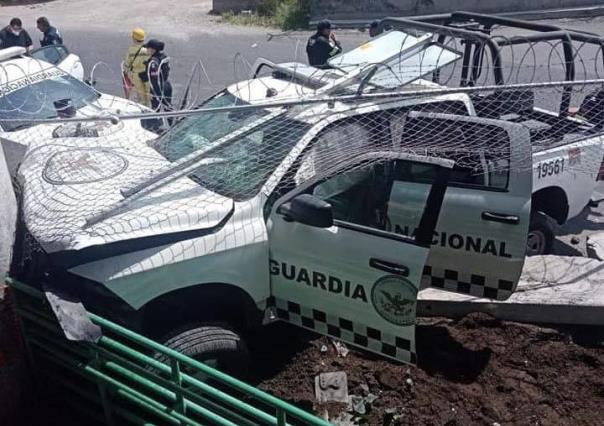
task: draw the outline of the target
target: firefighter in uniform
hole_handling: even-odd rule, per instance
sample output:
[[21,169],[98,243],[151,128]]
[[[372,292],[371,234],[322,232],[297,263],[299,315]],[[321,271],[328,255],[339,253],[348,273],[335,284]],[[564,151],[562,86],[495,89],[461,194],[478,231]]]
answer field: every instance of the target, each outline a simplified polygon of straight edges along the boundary
[[133,88],[136,94],[138,102],[148,107],[151,107],[150,96],[150,88],[148,82],[141,79],[140,74],[146,72],[146,63],[149,59],[149,54],[147,50],[144,46],[145,32],[142,28],[135,28],[132,32],[132,44],[128,49],[127,55],[124,60],[124,86],[126,97],[129,98],[131,88]]
[[[172,86],[169,80],[169,76],[170,68],[168,58],[163,52],[165,44],[155,39],[151,39],[144,45],[150,56],[146,63],[146,69],[138,74],[142,81],[148,82],[150,86],[151,102],[151,108],[155,111],[172,111]],[[159,121],[158,119],[152,127],[159,127]],[[171,125],[174,119],[170,118],[167,122]]]
[[322,20],[317,25],[317,32],[309,38],[306,49],[310,65],[319,68],[330,68],[327,64],[328,59],[342,52],[341,43],[336,39],[335,34],[332,30],[332,26],[329,20]]

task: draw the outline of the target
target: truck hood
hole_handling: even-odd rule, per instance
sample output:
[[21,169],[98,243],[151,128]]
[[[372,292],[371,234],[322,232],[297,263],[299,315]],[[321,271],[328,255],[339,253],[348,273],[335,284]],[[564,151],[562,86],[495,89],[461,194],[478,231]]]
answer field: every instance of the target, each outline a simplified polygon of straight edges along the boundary
[[[17,173],[21,188],[23,218],[28,231],[47,253],[78,250],[99,246],[128,242],[129,250],[136,251],[141,247],[133,242],[146,241],[148,249],[150,238],[156,246],[170,243],[174,238],[189,239],[197,232],[209,232],[227,218],[233,210],[234,201],[205,189],[187,177],[181,178],[145,194],[124,199],[119,189],[167,165],[169,161],[133,134],[126,135],[122,132],[114,132],[102,138],[72,137],[35,141],[30,144]],[[108,209],[110,213],[91,223],[90,218]],[[119,203],[121,208],[111,210]]]

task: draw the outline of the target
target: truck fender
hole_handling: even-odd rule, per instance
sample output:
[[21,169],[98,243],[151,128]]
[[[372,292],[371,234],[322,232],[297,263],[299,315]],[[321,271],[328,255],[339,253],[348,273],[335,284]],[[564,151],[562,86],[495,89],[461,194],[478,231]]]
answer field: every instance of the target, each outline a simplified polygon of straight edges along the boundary
[[258,307],[249,293],[239,286],[225,283],[205,283],[175,290],[164,294],[148,302],[139,309],[142,314],[142,330],[144,334],[158,338],[165,335],[174,329],[190,323],[213,322],[220,321],[225,322],[240,330],[257,328],[262,323],[262,311]]

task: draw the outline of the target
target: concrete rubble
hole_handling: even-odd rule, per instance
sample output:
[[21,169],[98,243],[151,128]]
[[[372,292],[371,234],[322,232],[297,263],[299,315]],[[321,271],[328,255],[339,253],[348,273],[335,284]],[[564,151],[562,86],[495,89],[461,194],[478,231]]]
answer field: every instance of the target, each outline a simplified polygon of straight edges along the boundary
[[330,402],[335,402],[348,403],[349,401],[347,378],[346,372],[338,372],[322,373],[315,377],[315,394],[317,401],[321,403]]

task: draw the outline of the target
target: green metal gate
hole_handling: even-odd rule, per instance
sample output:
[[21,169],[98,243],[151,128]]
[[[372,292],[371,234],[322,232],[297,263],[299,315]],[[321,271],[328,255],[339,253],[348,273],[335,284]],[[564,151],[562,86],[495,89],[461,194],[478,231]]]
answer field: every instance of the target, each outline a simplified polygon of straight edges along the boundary
[[[94,314],[89,313],[90,320],[102,328],[103,335],[97,343],[77,342],[68,341],[41,291],[9,278],[7,282],[11,287],[16,300],[16,309],[23,327],[23,333],[29,359],[36,377],[48,380],[69,394],[61,399],[108,425],[134,424],[141,425],[211,425],[234,426],[269,425],[305,425],[328,426],[327,422],[264,392]],[[157,360],[158,353],[164,355],[170,362],[164,363]]]

